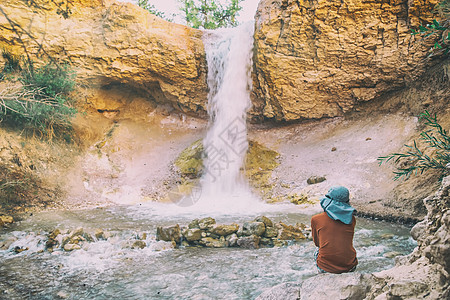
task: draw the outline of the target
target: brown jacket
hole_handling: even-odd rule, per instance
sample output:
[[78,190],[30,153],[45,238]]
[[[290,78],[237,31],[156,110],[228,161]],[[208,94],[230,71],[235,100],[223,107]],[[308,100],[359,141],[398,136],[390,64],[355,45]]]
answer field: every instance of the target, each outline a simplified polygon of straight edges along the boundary
[[352,223],[348,225],[336,220],[331,219],[325,212],[312,216],[311,223],[313,241],[318,248],[319,246],[319,253],[317,259],[317,266],[327,272],[334,273],[342,273],[348,271],[358,264],[356,256],[356,252],[353,246],[353,242],[354,230],[356,222],[355,217],[352,218]]

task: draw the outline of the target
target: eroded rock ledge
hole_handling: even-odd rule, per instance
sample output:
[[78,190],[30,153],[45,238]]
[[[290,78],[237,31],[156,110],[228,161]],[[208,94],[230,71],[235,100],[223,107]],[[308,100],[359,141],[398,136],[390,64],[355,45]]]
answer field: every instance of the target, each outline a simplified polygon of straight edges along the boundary
[[[41,47],[56,60],[70,63],[77,72],[77,77],[82,85],[89,88],[86,101],[92,104],[96,109],[104,111],[119,110],[130,97],[141,97],[160,103],[167,103],[182,111],[204,114],[206,110],[206,72],[204,50],[201,31],[177,24],[168,22],[131,3],[117,2],[113,0],[100,0],[90,1],[76,0],[71,2],[73,6],[71,15],[66,20],[54,10],[41,9],[36,10],[26,5],[26,1],[7,1],[1,4],[3,11],[20,27],[28,30],[34,36],[35,40],[22,33],[22,39],[29,53],[46,58],[42,51]],[[6,18],[0,14],[0,46],[17,55],[25,55],[23,50]],[[132,91],[134,95],[126,95],[120,99],[116,96],[125,90]],[[107,93],[112,89],[114,93]]]

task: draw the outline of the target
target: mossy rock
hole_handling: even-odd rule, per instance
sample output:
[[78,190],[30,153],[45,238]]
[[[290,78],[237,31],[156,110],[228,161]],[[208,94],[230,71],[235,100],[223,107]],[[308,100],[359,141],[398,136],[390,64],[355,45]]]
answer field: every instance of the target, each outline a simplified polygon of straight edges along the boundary
[[176,160],[175,165],[179,168],[180,172],[183,177],[192,178],[196,178],[200,177],[203,171],[203,156],[204,148],[201,138],[190,145],[190,146],[183,150]]
[[279,165],[278,159],[280,155],[277,151],[272,150],[254,141],[249,141],[249,147],[245,161],[245,172],[246,176],[249,180],[251,185],[255,188],[259,190],[264,196],[268,196],[273,188],[273,185],[270,181],[272,175],[272,171]]
[[315,201],[312,200],[308,198],[308,196],[304,194],[300,194],[294,193],[287,196],[287,197],[290,202],[296,205],[307,204],[315,204]]
[[[245,160],[245,167],[244,165],[245,174],[249,181],[251,186],[258,190],[264,196],[269,195],[274,186],[270,181],[272,175],[272,171],[279,165],[278,159],[279,153],[264,146],[254,141],[249,141],[249,148]],[[192,179],[199,178],[203,172],[203,154],[204,148],[202,140],[198,140],[182,151],[175,161],[175,166],[177,166],[183,178]]]

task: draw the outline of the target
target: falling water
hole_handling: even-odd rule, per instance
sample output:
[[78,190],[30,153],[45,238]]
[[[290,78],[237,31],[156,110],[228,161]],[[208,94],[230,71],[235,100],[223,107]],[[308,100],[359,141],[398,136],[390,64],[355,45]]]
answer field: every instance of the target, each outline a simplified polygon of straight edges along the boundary
[[247,183],[241,172],[248,147],[247,135],[246,114],[251,106],[250,95],[252,85],[251,76],[253,41],[254,22],[248,22],[237,28],[227,29],[207,33],[204,41],[208,68],[208,110],[210,118],[210,128],[203,142],[205,155],[204,166],[204,173],[201,186],[202,192],[199,201],[195,204],[195,208],[209,211],[236,212],[245,209],[255,210],[255,204],[261,204],[257,198],[251,193]]

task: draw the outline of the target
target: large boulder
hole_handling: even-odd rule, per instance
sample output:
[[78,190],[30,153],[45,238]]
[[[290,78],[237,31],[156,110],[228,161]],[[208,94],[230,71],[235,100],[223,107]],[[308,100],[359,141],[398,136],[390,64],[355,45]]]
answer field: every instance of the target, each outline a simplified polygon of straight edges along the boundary
[[178,243],[176,244],[180,243],[181,239],[181,231],[180,227],[177,223],[176,225],[168,226],[162,227],[164,226],[158,226],[157,228],[157,232],[156,237],[157,241],[166,241],[170,242],[172,241]]
[[291,282],[280,284],[264,292],[255,299],[259,300],[292,299],[298,300],[327,299],[340,299],[357,300],[364,299],[373,282],[372,275],[356,273],[349,273],[347,274],[321,274],[305,280],[301,283],[297,283]]
[[239,227],[239,225],[235,223],[229,225],[223,224],[215,224],[210,230],[211,233],[221,236],[227,236],[232,234],[238,231]]
[[249,236],[253,235],[258,236],[262,236],[264,233],[266,229],[265,224],[262,222],[251,221],[253,222],[245,222],[238,232],[238,235],[243,236]]
[[285,224],[281,222],[275,225],[278,229],[278,239],[281,240],[301,240],[306,239],[306,238],[302,231],[299,227],[297,227],[290,225]]
[[289,282],[287,283],[283,283],[275,286],[267,290],[257,297],[255,300],[277,300],[281,299],[286,300],[299,300],[300,298],[300,289],[301,285],[297,283],[293,283]]
[[254,113],[278,120],[291,120],[339,116],[355,107],[358,103],[374,99],[388,92],[403,88],[424,72],[427,67],[425,58],[434,41],[430,39],[426,42],[419,41],[420,37],[412,36],[410,29],[426,22],[431,22],[433,8],[440,0],[386,1],[380,2],[356,0],[326,1],[262,0],[259,4],[256,16],[255,42]]
[[338,299],[357,300],[364,299],[372,283],[371,275],[366,275],[359,273],[348,273],[346,274],[322,274],[308,279],[303,282],[301,286],[300,293],[302,300],[325,299]]
[[[161,103],[170,103],[173,107],[185,111],[203,113],[206,109],[206,71],[204,48],[201,38],[203,32],[181,25],[168,22],[131,3],[117,2],[113,0],[100,1],[70,0],[72,13],[65,19],[51,7],[51,2],[47,3],[44,10],[28,6],[29,1],[3,1],[1,7],[7,16],[20,27],[28,30],[36,40],[32,40],[27,34],[20,34],[28,52],[33,58],[36,53],[45,58],[44,51],[55,59],[70,63],[77,72],[77,79],[85,86],[91,88],[84,99],[99,111],[120,111],[132,99],[152,100]],[[19,55],[24,55],[23,49],[5,16],[0,13],[0,47]]]

